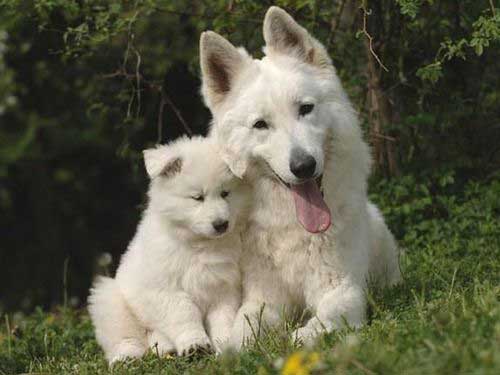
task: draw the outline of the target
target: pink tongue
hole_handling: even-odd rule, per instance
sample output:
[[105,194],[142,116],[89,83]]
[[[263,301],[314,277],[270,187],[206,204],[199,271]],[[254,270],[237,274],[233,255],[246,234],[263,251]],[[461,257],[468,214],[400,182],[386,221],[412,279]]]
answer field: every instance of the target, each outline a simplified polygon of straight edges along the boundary
[[317,181],[311,180],[303,184],[291,186],[295,203],[297,219],[308,232],[315,233],[324,232],[330,227],[331,221],[331,213],[323,198],[316,182]]

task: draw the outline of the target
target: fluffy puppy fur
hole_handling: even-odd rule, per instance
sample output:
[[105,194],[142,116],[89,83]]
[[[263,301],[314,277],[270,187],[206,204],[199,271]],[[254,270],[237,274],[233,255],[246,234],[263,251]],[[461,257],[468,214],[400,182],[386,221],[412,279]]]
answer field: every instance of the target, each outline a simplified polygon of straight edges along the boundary
[[121,261],[115,279],[103,277],[96,282],[89,298],[89,309],[98,341],[110,363],[129,357],[141,357],[150,346],[162,354],[176,351],[181,356],[199,348],[214,348],[218,351],[229,336],[234,317],[240,305],[240,273],[238,263],[241,252],[240,232],[243,219],[246,215],[249,191],[230,171],[220,157],[219,148],[213,140],[199,137],[191,139],[181,139],[168,145],[144,151],[146,168],[151,180],[148,194],[149,202],[135,235]]
[[398,250],[380,212],[367,198],[367,179],[370,169],[370,150],[363,140],[356,113],[353,109],[324,47],[282,9],[271,6],[264,19],[265,58],[254,60],[242,49],[238,49],[218,34],[208,31],[201,35],[200,52],[204,98],[213,115],[213,124],[210,136],[218,139],[223,146],[223,157],[236,175],[244,177],[254,186],[253,203],[248,226],[243,235],[243,303],[237,315],[231,339],[232,346],[239,348],[251,335],[246,316],[256,324],[261,306],[265,305],[262,322],[272,325],[279,321],[281,311],[294,307],[311,310],[313,317],[293,334],[298,338],[309,343],[319,332],[340,328],[345,322],[351,326],[359,326],[364,322],[366,305],[365,290],[368,278],[373,277],[383,285],[391,285],[399,281]]

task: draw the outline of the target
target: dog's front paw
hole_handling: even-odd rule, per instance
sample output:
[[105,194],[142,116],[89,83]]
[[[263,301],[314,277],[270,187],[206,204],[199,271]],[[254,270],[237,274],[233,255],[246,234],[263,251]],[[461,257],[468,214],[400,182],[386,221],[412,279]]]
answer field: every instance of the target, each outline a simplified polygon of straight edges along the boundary
[[219,336],[215,337],[212,337],[212,344],[215,350],[215,354],[219,355],[226,350],[231,348],[231,346],[229,343],[229,337],[227,336]]
[[292,342],[296,344],[307,346],[311,346],[315,343],[316,339],[320,332],[316,329],[308,325],[299,328],[292,332]]
[[189,332],[181,335],[176,341],[176,347],[178,355],[183,356],[188,356],[193,355],[197,353],[204,354],[212,353],[213,349],[210,340],[207,335],[203,332]]
[[254,339],[253,334],[251,329],[246,322],[244,322],[239,324],[235,324],[233,328],[230,336],[226,344],[226,349],[234,350],[235,351],[239,351],[246,345],[251,343]]
[[149,346],[152,350],[160,356],[167,356],[171,354],[175,353],[175,347],[173,343],[165,336],[157,331],[154,331],[149,334],[148,339]]

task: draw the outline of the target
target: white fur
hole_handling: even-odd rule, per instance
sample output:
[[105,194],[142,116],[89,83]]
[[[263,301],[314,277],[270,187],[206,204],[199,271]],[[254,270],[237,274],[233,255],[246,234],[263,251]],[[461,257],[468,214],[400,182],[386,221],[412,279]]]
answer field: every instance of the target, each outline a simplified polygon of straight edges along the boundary
[[[231,173],[220,157],[218,147],[213,140],[200,138],[182,139],[169,145],[145,151],[146,169],[152,179],[149,190],[149,202],[135,235],[122,259],[115,278],[100,278],[93,287],[89,300],[89,309],[99,343],[103,348],[110,363],[129,357],[140,357],[151,346],[161,354],[177,351],[180,356],[200,347],[214,347],[218,351],[229,336],[234,317],[240,304],[240,272],[238,264],[241,253],[240,235],[242,220],[246,215],[249,192],[247,187]],[[218,219],[229,220],[229,228],[225,234],[217,235],[212,223]],[[200,194],[204,195],[204,202],[192,199]],[[229,195],[225,198],[221,196],[221,191],[228,191]]]
[[[250,214],[249,225],[243,236],[243,302],[235,321],[231,341],[232,347],[239,348],[251,335],[247,317],[257,325],[256,318],[272,325],[279,321],[281,311],[298,306],[312,311],[313,317],[294,334],[307,343],[324,329],[328,331],[342,327],[344,322],[357,328],[365,321],[367,279],[372,275],[384,285],[395,284],[400,278],[397,246],[377,208],[368,201],[366,181],[370,170],[369,148],[363,140],[356,115],[343,89],[324,47],[280,8],[270,7],[264,20],[265,56],[262,60],[253,60],[246,54],[240,52],[220,36],[212,32],[202,33],[200,45],[204,97],[214,116],[211,135],[224,145],[224,158],[236,175],[243,176],[254,186],[253,208]],[[305,231],[297,220],[291,192],[278,179],[290,184],[300,183],[290,170],[289,160],[292,147],[300,147],[316,158],[316,176],[323,175],[322,183],[325,200],[332,212],[332,226],[324,233],[312,234]],[[314,111],[302,117],[297,114],[300,103],[314,103]],[[253,129],[256,120],[264,120],[270,125],[269,129]],[[227,90],[218,90],[217,82],[221,77],[227,81],[222,86]],[[257,318],[263,303],[265,307],[261,317]],[[232,73],[225,75],[220,73],[226,68]]]

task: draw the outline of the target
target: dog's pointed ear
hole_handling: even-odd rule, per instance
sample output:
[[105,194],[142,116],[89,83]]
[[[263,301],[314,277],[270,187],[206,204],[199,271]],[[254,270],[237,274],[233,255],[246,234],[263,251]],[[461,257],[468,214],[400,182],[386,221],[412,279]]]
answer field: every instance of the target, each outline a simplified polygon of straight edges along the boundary
[[271,6],[266,13],[263,26],[263,32],[266,45],[265,49],[266,55],[272,55],[273,53],[290,55],[295,57],[302,61],[316,66],[322,68],[328,68],[332,67],[331,61],[323,45],[314,38],[285,11],[277,6]]
[[144,150],[143,153],[146,170],[151,179],[155,178],[161,175],[167,177],[171,177],[180,172],[182,167],[182,158],[179,156],[174,154],[170,151],[168,146],[160,146],[158,147]]
[[222,159],[226,164],[234,175],[242,180],[247,170],[248,164],[248,151],[245,146],[248,135],[246,132],[246,128],[242,128],[236,127],[231,124],[226,124],[221,127],[214,128],[212,135],[216,140],[219,145],[220,153]]
[[247,159],[243,156],[235,153],[230,149],[226,149],[222,154],[222,158],[229,168],[233,174],[237,177],[241,179],[243,178],[245,174],[247,169],[248,163]]
[[212,109],[222,102],[234,85],[235,80],[237,75],[243,67],[245,63],[249,58],[248,54],[243,49],[239,49],[235,47],[228,41],[217,33],[210,31],[206,31],[201,34],[200,41],[200,62],[202,74],[202,93],[208,107]]

